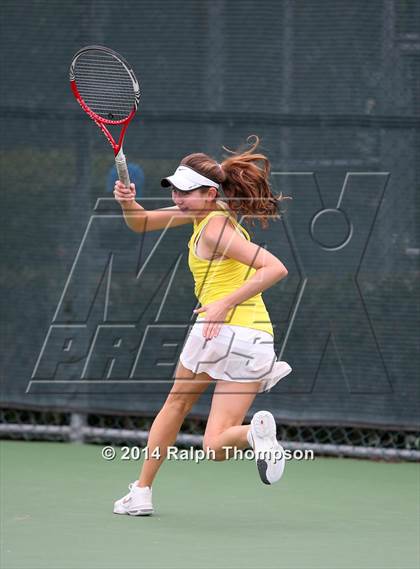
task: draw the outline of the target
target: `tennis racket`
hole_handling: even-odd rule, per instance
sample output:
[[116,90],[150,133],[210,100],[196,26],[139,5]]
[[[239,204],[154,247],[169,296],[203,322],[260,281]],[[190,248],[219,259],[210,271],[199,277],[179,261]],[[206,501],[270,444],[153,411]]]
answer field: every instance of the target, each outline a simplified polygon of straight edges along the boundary
[[[128,126],[135,114],[138,106],[140,95],[139,83],[133,71],[125,59],[115,51],[102,46],[92,45],[80,49],[74,56],[70,66],[70,81],[72,92],[82,108],[101,130],[113,148],[118,176],[125,186],[129,188],[130,180],[125,157],[123,151],[123,141]],[[118,142],[112,137],[109,126],[121,126]]]

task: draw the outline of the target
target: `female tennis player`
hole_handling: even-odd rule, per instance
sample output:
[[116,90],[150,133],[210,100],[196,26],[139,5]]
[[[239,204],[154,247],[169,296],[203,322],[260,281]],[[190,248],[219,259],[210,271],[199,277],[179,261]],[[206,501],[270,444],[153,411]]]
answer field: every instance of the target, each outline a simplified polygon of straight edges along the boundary
[[[253,244],[248,232],[238,221],[239,215],[259,219],[263,228],[267,227],[269,218],[279,218],[278,203],[285,198],[273,196],[269,183],[270,162],[264,155],[255,152],[260,140],[257,136],[247,151],[232,152],[221,164],[203,153],[192,154],[184,158],[173,175],[163,179],[161,185],[172,190],[173,207],[147,211],[136,202],[134,184],[127,188],[117,180],[113,194],[122,207],[126,222],[131,229],[139,233],[192,223],[193,231],[189,243],[189,266],[195,280],[195,293],[202,307],[193,311],[199,315],[190,330],[176,369],[173,387],[150,429],[145,459],[138,480],[129,485],[130,492],[114,503],[114,514],[149,515],[153,513],[152,486],[155,477],[167,454],[167,448],[174,443],[185,417],[211,382],[216,383],[203,441],[206,458],[224,460],[232,456],[233,449],[253,448],[260,479],[266,484],[272,484],[281,478],[284,468],[283,450],[276,437],[276,423],[270,411],[259,411],[253,417],[250,425],[242,425],[244,419],[257,394],[269,390],[292,370],[286,362],[277,361],[273,343],[273,328],[261,294],[287,275],[287,270],[281,261],[265,249]],[[225,200],[221,199],[223,189]]]

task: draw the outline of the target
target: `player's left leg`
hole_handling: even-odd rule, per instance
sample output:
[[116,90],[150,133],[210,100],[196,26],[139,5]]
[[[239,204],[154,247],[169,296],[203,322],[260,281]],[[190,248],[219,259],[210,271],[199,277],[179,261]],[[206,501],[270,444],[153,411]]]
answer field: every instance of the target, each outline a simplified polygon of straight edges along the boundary
[[284,450],[277,440],[276,435],[276,425],[273,415],[268,411],[259,411],[253,417],[250,425],[241,425],[257,394],[259,387],[259,382],[242,383],[218,380],[212,400],[212,404],[203,441],[203,447],[207,452],[209,457],[219,461],[224,460],[233,455],[235,449],[242,449],[250,446],[254,449],[256,462],[261,481],[266,484],[272,484],[280,479],[283,473],[285,464]]
[[239,449],[245,448],[249,446],[247,436],[250,426],[242,424],[246,415],[254,400],[259,388],[260,383],[258,381],[249,383],[218,380],[213,395],[211,407],[203,440],[203,446],[205,450],[210,450],[215,456],[215,460],[224,460],[230,456],[226,452],[226,447],[235,447]]

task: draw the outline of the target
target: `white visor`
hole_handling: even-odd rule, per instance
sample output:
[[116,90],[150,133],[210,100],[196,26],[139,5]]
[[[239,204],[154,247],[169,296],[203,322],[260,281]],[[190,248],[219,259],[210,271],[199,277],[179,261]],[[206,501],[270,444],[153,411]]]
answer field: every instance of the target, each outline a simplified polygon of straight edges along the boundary
[[166,188],[172,186],[183,191],[191,191],[203,186],[219,188],[219,184],[200,174],[188,167],[183,165],[178,167],[174,174],[161,180],[161,186]]

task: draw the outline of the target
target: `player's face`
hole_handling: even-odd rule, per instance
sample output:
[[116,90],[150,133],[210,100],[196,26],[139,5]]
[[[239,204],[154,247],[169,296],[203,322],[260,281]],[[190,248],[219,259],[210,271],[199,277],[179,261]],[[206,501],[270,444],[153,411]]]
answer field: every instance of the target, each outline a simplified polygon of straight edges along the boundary
[[172,187],[172,198],[174,203],[183,211],[200,211],[208,209],[215,196],[214,197],[212,191],[202,191],[198,189],[191,191],[182,191]]

